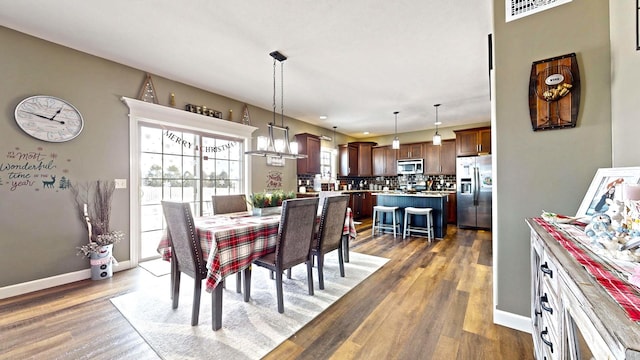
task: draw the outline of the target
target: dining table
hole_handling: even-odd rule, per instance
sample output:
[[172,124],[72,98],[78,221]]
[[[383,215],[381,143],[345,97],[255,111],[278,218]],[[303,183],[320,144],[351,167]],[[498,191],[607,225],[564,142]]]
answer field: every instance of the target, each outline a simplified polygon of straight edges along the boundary
[[[240,272],[248,268],[255,259],[275,251],[281,215],[257,216],[253,215],[251,211],[198,217],[194,217],[194,223],[208,271],[205,290],[212,293],[212,308],[213,329],[217,330],[221,327],[222,307],[222,291],[224,280],[227,276]],[[347,207],[342,239],[346,262],[348,258],[348,243],[350,239],[354,239],[357,235],[351,209]],[[157,250],[164,260],[171,261],[171,243],[170,234],[165,231],[158,245]],[[244,290],[244,300],[248,301],[249,289]],[[248,282],[243,281],[246,287]]]

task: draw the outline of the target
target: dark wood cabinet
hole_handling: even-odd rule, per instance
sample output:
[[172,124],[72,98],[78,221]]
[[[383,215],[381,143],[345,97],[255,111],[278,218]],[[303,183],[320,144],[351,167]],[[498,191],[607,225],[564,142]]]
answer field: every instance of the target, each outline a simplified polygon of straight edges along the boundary
[[383,146],[379,147],[372,147],[373,176],[397,176],[397,164],[396,159],[397,151],[390,146]]
[[424,157],[424,143],[412,143],[410,144],[401,144],[397,155],[397,159],[419,159]]
[[321,167],[321,163],[320,159],[321,155],[321,142],[318,136],[306,133],[296,134],[295,139],[298,144],[298,150],[299,154],[307,155],[307,158],[297,159],[297,174],[320,174]]
[[431,142],[426,143],[424,147],[425,158],[424,173],[430,175],[454,175],[456,172],[456,140],[443,140],[441,145],[435,145]]
[[375,203],[375,196],[370,192],[362,191],[364,192],[354,192],[350,194],[350,207],[351,207],[354,219],[370,218],[373,213],[373,207]]
[[456,193],[450,193],[452,194],[448,194],[447,201],[448,201],[447,208],[448,206],[448,211],[447,222],[451,224],[456,224],[457,222],[457,197]]
[[339,146],[340,172],[340,176],[372,176],[373,172],[372,157],[372,150],[373,146],[378,145],[374,142],[355,142]]
[[456,137],[456,152],[457,156],[473,156],[491,153],[491,129],[488,127],[484,128],[480,128],[461,130],[455,131]]

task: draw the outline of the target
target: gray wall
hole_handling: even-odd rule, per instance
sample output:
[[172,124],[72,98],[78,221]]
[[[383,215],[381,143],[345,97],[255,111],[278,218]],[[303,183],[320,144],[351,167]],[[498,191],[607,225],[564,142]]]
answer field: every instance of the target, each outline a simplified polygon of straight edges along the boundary
[[[76,216],[71,191],[57,187],[62,176],[73,182],[116,179],[129,179],[129,154],[128,107],[119,100],[122,96],[137,98],[145,77],[145,72],[92,56],[0,27],[0,42],[3,46],[0,56],[0,110],[0,164],[24,164],[16,157],[21,153],[40,153],[48,161],[54,159],[55,169],[30,174],[34,186],[21,186],[11,191],[10,171],[0,171],[0,245],[0,287],[26,282],[89,268],[88,260],[76,255],[76,247],[86,242],[85,227]],[[80,136],[70,142],[60,143],[47,143],[29,137],[16,125],[13,112],[16,105],[24,98],[36,94],[52,95],[68,100],[79,109],[85,120],[85,127]],[[176,107],[183,108],[186,103],[204,104],[220,111],[227,117],[229,109],[233,110],[235,121],[239,121],[242,113],[243,103],[153,75],[152,80],[161,105],[168,106],[170,93],[176,94]],[[283,189],[296,190],[296,161],[288,161],[285,167],[268,167],[264,158],[253,157],[252,192],[265,189],[265,177],[268,171],[280,171],[283,175]],[[115,191],[112,213],[111,229],[129,232],[129,189]],[[270,111],[249,105],[252,125],[259,127],[255,135],[267,134],[265,124],[272,120]],[[291,135],[302,132],[331,135],[333,131],[285,118],[285,125],[290,126]],[[129,237],[127,233],[126,241],[115,246],[114,255],[120,261],[129,260]],[[57,176],[56,189],[44,189],[41,182],[53,174]],[[338,133],[337,142],[345,142],[349,138]],[[34,175],[47,175],[42,180]]]
[[[497,297],[494,302],[498,310],[529,317],[530,311],[530,259],[529,232],[523,218],[538,216],[543,209],[565,214],[575,214],[597,168],[611,166],[611,90],[609,44],[609,10],[607,1],[576,1],[505,24],[505,1],[494,0],[495,99],[494,140],[496,172],[495,176],[497,215],[497,226],[493,233],[497,258],[494,269],[497,273]],[[528,100],[529,75],[533,61],[576,52],[581,75],[582,95],[577,128],[533,132],[530,123]],[[628,8],[629,17],[635,11]]]

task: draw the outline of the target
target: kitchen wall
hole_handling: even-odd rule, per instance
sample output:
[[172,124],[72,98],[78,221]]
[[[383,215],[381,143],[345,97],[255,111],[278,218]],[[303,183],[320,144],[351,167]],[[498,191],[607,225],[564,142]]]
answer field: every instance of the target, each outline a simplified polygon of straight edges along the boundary
[[[128,107],[119,99],[124,96],[136,99],[145,78],[145,72],[50,43],[0,26],[0,44],[4,44],[0,56],[0,95],[0,226],[2,230],[0,258],[0,298],[11,285],[42,281],[46,285],[54,284],[63,273],[82,277],[81,270],[88,269],[88,260],[75,255],[77,247],[86,241],[85,227],[77,217],[69,189],[60,186],[62,177],[71,182],[83,182],[97,180],[129,179],[129,136]],[[51,95],[68,100],[79,109],[85,120],[85,127],[81,135],[68,143],[48,143],[28,137],[16,124],[14,118],[14,108],[22,99],[35,94]],[[201,104],[220,111],[228,118],[229,109],[233,111],[235,121],[240,121],[244,103],[157,76],[151,76],[161,105],[168,106],[170,93],[175,93],[176,107],[183,108],[186,103]],[[115,245],[114,254],[125,268],[129,259],[129,189],[115,190],[112,211],[111,228],[127,232],[126,241]],[[295,161],[288,161],[284,167],[267,166],[264,157],[250,157],[252,168],[252,191],[262,191],[266,185],[266,174],[270,171],[281,172],[285,191],[297,189]],[[27,163],[37,164],[36,160],[25,158],[26,154],[37,154],[49,166],[41,171],[31,171],[29,179],[18,179],[17,171],[7,170],[7,166],[21,166]],[[253,135],[267,135],[266,125],[272,118],[272,112],[249,105],[252,124],[259,128]],[[292,134],[306,132],[333,136],[333,131],[290,119],[284,119]],[[43,188],[42,181],[50,179],[50,175],[57,175],[56,188]],[[336,133],[337,142],[352,141],[349,137]]]
[[[529,230],[523,219],[538,216],[543,209],[564,214],[575,214],[597,169],[612,166],[612,123],[617,124],[614,130],[617,134],[620,119],[611,120],[611,91],[612,87],[609,30],[609,1],[575,1],[505,24],[505,1],[494,0],[494,90],[495,100],[492,120],[494,165],[494,225],[493,230],[494,252],[494,317],[498,323],[507,323],[528,320],[530,313],[530,255]],[[576,53],[581,76],[582,94],[577,126],[573,128],[533,132],[531,127],[528,102],[529,77],[532,62],[574,52]],[[635,8],[631,1],[625,1],[625,17],[635,17]],[[614,79],[625,76],[614,69]],[[526,321],[518,322],[526,328]]]

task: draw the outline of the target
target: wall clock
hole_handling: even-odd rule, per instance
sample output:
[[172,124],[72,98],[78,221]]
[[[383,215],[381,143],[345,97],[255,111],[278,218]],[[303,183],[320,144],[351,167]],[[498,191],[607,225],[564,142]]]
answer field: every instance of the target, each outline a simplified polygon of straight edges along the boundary
[[71,140],[78,136],[82,131],[84,123],[83,118],[79,111],[73,105],[66,101],[52,96],[42,95],[36,95],[24,99],[16,106],[14,114],[17,125],[30,136],[44,141],[55,142],[63,142]]

